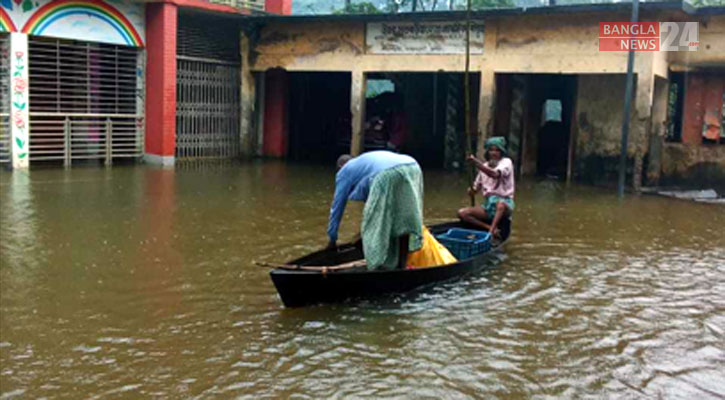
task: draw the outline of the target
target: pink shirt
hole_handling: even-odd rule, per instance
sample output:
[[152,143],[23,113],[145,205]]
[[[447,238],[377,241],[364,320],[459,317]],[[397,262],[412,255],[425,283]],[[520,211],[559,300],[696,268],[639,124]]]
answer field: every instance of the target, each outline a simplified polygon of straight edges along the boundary
[[[500,178],[493,178],[480,171],[479,172],[474,183],[474,189],[481,190],[481,194],[486,197],[491,196],[499,196],[513,199],[515,186],[514,181],[513,164],[510,158],[504,157],[499,161],[498,165],[494,168],[496,171],[500,171]],[[485,164],[491,168],[490,161]]]

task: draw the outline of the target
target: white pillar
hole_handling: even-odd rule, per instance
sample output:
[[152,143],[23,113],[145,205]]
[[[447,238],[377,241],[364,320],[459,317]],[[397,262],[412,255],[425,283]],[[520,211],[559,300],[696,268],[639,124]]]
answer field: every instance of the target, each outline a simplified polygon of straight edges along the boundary
[[29,167],[30,148],[29,131],[29,94],[28,51],[28,35],[19,33],[10,33],[10,99],[11,103],[10,112],[11,149],[12,155],[12,168],[17,169],[25,169]]
[[251,65],[250,61],[252,46],[250,39],[246,33],[242,32],[240,38],[240,55],[241,59],[240,72],[240,105],[241,109],[240,128],[240,143],[241,155],[248,156],[255,156],[257,142],[256,138],[255,121],[256,112],[255,108],[256,104],[256,92],[255,78],[251,70]]
[[351,147],[350,151],[353,156],[361,154],[364,150],[364,127],[366,92],[366,77],[364,72],[360,71],[352,71],[351,95],[350,104],[350,108],[352,116]]
[[255,118],[256,128],[256,133],[255,156],[263,156],[264,138],[264,121],[266,97],[266,73],[263,71],[255,74],[255,90],[256,114]]

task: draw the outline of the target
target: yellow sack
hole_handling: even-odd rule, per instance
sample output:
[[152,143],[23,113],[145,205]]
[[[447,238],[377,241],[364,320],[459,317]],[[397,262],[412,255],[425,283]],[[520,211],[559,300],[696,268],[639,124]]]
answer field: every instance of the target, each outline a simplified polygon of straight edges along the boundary
[[406,265],[415,268],[422,268],[450,264],[457,262],[457,259],[451,254],[447,248],[438,242],[434,237],[424,225],[423,230],[423,245],[420,250],[410,253],[408,256]]

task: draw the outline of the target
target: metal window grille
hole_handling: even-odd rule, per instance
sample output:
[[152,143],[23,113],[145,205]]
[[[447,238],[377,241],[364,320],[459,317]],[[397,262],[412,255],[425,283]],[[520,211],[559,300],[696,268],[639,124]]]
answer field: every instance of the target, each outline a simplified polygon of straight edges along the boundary
[[140,94],[137,82],[140,50],[132,47],[87,42],[31,37],[29,43],[30,109],[30,161],[61,160],[68,166],[73,160],[90,159],[103,159],[109,165],[114,158],[129,157],[140,157],[143,152],[143,131],[139,123],[144,120],[137,106]]
[[176,156],[181,161],[237,157],[240,151],[240,74],[239,51],[239,31],[237,23],[232,20],[179,13],[179,20],[177,59],[177,103]]
[[216,63],[205,61],[182,59],[177,60],[177,156],[181,159],[218,158],[230,158],[238,156],[240,148],[239,123],[240,113],[239,90],[239,65]]
[[180,12],[178,18],[177,45],[177,55],[187,57],[202,58],[235,63],[239,63],[240,57],[240,26],[236,20],[225,18]]
[[10,163],[11,159],[11,138],[9,118],[10,106],[9,69],[10,65],[9,54],[9,34],[2,34],[0,37],[0,79],[0,107],[0,164]]
[[227,5],[240,9],[247,9],[255,11],[265,11],[265,5],[263,0],[209,0],[209,2],[214,3],[220,4]]

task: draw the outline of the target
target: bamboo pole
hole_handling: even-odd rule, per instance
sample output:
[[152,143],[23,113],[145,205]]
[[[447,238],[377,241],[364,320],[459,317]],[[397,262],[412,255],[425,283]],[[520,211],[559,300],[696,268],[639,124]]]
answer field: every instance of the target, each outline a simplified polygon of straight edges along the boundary
[[292,270],[310,271],[326,273],[329,271],[336,271],[363,267],[367,265],[366,261],[363,259],[337,265],[327,266],[317,266],[307,265],[307,266],[292,264],[279,264],[254,261],[255,265],[262,267]]
[[[470,51],[471,10],[471,0],[467,0],[466,23],[466,47],[465,62],[464,85],[464,116],[465,120],[464,122],[466,138],[466,157],[472,153],[472,149],[470,123]],[[474,177],[474,166],[469,166],[469,181],[472,186]],[[471,207],[475,206],[475,194],[470,194],[470,201]]]

